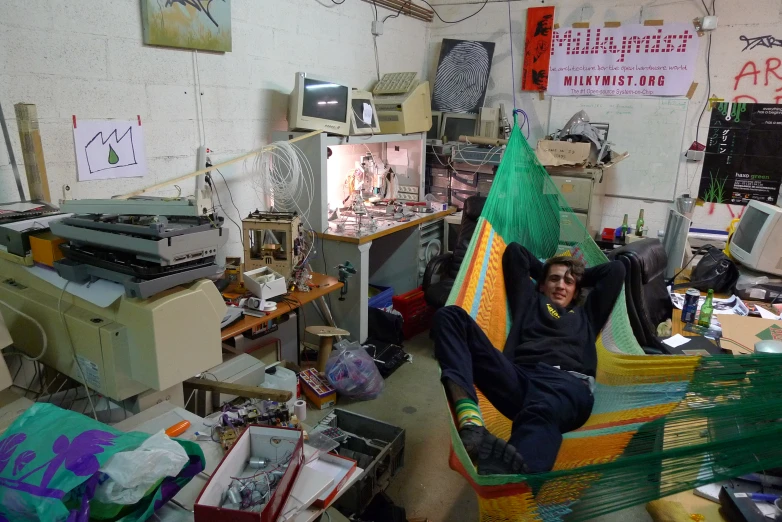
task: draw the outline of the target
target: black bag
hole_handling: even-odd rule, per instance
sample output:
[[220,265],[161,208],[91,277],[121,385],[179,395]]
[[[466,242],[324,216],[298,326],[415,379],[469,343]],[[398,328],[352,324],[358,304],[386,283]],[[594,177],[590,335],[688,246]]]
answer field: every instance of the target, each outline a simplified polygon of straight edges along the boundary
[[713,289],[715,293],[731,292],[739,277],[739,271],[735,264],[719,249],[711,245],[705,245],[693,254],[693,258],[702,252],[703,256],[691,273],[690,282],[673,286],[672,289],[691,287],[703,291]]

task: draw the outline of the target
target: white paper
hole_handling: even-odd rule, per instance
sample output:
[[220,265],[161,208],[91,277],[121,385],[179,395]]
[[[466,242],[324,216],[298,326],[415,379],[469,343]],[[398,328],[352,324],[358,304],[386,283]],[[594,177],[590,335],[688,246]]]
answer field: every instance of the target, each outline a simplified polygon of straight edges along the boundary
[[0,213],[11,212],[23,212],[34,209],[42,207],[43,205],[39,203],[23,202],[16,202],[14,203],[0,204]]
[[407,149],[401,149],[397,150],[393,147],[389,147],[387,150],[387,159],[388,163],[392,165],[399,166],[407,167],[409,163],[408,160],[408,153]]
[[104,120],[77,120],[73,133],[78,175],[78,181],[135,177],[143,177],[147,172],[144,142],[143,127],[136,121]]
[[758,312],[762,318],[766,319],[779,320],[780,316],[776,315],[771,312],[760,306],[756,306],[755,308]]
[[[717,315],[722,314],[733,314],[743,316],[749,315],[749,310],[745,303],[737,296],[732,296],[728,298],[713,298],[713,314]],[[671,292],[670,295],[672,303],[676,308],[682,310],[685,298],[685,294]],[[699,296],[698,311],[705,301],[706,296]]]
[[[124,287],[116,282],[99,279],[89,284],[81,284],[73,282],[68,283],[66,291],[71,294],[83,299],[99,307],[104,308],[108,307],[124,294]],[[68,281],[57,274],[56,271],[38,266],[24,267],[27,271],[60,289],[62,289]]]
[[363,103],[363,110],[362,119],[364,123],[370,126],[372,125],[372,119],[373,113],[371,105],[367,103]]
[[687,343],[691,340],[679,334],[675,335],[662,341],[665,344],[671,347],[675,348]]

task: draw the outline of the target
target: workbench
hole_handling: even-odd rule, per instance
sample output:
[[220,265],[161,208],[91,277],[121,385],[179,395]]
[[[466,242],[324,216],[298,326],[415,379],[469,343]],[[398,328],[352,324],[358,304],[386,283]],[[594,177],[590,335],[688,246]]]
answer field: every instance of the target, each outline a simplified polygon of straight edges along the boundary
[[369,284],[392,287],[396,296],[419,287],[423,272],[420,265],[422,252],[422,227],[443,221],[445,217],[457,211],[452,207],[447,210],[425,214],[415,214],[406,221],[379,221],[377,230],[368,230],[357,233],[353,229],[338,233],[336,223],[331,223],[327,230],[317,234],[321,255],[314,263],[316,269],[335,273],[337,265],[350,262],[358,273],[348,279],[348,290],[343,300],[331,299],[331,309],[337,326],[350,332],[350,338],[362,342],[366,340],[368,333],[368,316]]

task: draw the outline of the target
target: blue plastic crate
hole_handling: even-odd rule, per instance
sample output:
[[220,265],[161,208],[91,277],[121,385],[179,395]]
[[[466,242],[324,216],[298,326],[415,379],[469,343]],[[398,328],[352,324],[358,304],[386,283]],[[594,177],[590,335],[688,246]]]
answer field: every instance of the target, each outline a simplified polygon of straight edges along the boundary
[[381,309],[392,306],[392,298],[394,294],[394,291],[392,287],[388,287],[376,285],[369,285],[370,289],[370,297],[367,305],[370,307]]

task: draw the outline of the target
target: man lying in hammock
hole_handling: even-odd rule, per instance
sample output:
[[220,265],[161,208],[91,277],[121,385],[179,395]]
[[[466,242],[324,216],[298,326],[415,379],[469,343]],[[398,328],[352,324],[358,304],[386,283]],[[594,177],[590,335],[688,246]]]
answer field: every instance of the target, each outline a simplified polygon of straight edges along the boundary
[[[552,469],[565,432],[577,429],[588,419],[594,403],[593,392],[597,360],[595,342],[597,334],[603,327],[622,288],[625,272],[621,262],[615,261],[587,269],[581,260],[563,256],[551,258],[544,264],[517,242],[507,247],[502,260],[506,291],[512,323],[504,351],[496,350],[469,314],[458,306],[447,306],[436,313],[432,329],[436,355],[442,370],[442,381],[457,418],[460,438],[481,475],[546,472]],[[512,434],[507,442],[490,434],[485,428],[473,385],[477,386],[499,412],[513,421]],[[593,288],[582,305],[578,303],[579,291],[586,286]]]

